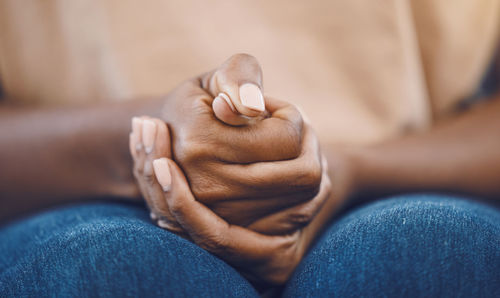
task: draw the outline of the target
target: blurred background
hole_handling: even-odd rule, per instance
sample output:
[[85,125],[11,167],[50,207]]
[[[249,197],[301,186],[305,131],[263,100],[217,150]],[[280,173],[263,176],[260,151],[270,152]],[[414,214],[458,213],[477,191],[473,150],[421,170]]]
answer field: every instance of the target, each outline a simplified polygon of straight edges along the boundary
[[[493,59],[499,40],[500,4],[495,0],[382,0],[267,1],[137,0],[60,0],[34,1],[0,0],[0,77],[5,98],[31,104],[53,105],[126,100],[144,97],[164,95],[183,80],[215,68],[232,54],[242,52],[256,56],[263,68],[265,94],[296,103],[308,115],[323,142],[338,143],[368,143],[429,127],[434,122],[455,112],[457,106],[467,98],[472,98]],[[491,72],[489,86],[496,85],[490,80],[496,76]]]

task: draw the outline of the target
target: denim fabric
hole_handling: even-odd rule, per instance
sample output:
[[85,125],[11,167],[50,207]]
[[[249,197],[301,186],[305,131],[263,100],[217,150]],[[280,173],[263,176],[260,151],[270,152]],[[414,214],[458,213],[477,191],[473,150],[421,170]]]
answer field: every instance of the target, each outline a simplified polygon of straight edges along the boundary
[[153,225],[143,206],[106,203],[98,203],[62,209],[42,214],[35,217],[7,227],[0,231],[0,297],[26,296],[39,297],[204,297],[257,297],[257,293],[251,285],[229,265],[188,241]]
[[299,266],[288,283],[284,297],[385,297],[500,297],[500,211],[474,202],[438,196],[414,195],[395,198],[378,202],[354,211],[329,227],[322,237]]
[[[284,296],[299,297],[321,297],[328,296],[351,297],[449,296],[480,297],[500,297],[500,212],[496,209],[472,202],[437,196],[405,196],[370,204],[348,213],[329,227],[297,269],[285,288]],[[4,228],[0,232],[0,296],[74,296],[119,297],[123,296],[210,297],[244,297],[259,296],[249,283],[230,266],[189,242],[154,226],[143,207],[123,204],[95,203],[47,212]]]

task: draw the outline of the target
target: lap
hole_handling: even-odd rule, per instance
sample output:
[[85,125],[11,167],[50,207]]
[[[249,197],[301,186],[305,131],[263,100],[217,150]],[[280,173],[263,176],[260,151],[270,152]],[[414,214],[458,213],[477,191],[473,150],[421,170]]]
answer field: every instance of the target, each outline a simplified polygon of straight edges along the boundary
[[229,265],[188,241],[157,227],[150,222],[148,215],[142,206],[107,203],[97,203],[64,208],[44,213],[4,228],[0,230],[0,296],[24,295],[93,296],[167,296],[171,297],[200,296],[212,297],[229,296],[247,297],[258,295],[251,285]]
[[[376,202],[352,211],[330,225],[300,265],[286,286],[285,296],[454,296],[499,296],[500,272],[500,213],[495,209],[477,203],[437,196],[407,196]],[[97,203],[59,209],[44,213],[4,228],[0,230],[0,296],[23,295],[100,296],[257,296],[255,290],[235,269],[190,242],[152,225],[143,207],[123,204]]]
[[351,212],[330,226],[299,266],[285,288],[285,296],[312,297],[328,295],[344,297],[383,296],[468,296],[472,297],[491,296],[500,296],[500,211],[478,203],[443,196],[413,195],[399,197],[370,204]]

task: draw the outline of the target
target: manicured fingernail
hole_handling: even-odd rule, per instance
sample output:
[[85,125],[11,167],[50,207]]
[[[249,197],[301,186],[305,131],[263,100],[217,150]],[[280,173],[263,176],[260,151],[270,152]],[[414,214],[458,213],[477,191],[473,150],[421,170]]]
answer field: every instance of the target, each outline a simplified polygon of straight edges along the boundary
[[265,106],[264,99],[262,93],[260,89],[257,85],[250,83],[242,84],[239,89],[239,93],[242,105],[254,110],[261,111],[261,112],[265,110]]
[[137,152],[136,148],[137,146],[136,142],[136,138],[135,134],[131,132],[129,135],[129,148],[131,155],[135,158],[137,156]]
[[171,186],[171,174],[170,176],[169,166],[166,158],[161,158],[153,161],[153,165],[155,174],[158,181],[162,187],[165,192],[169,191]]
[[155,215],[152,211],[150,214],[150,218],[153,220],[155,220],[159,217],[156,216],[156,213]]
[[142,122],[143,122],[140,118],[136,117],[133,117],[132,120],[132,132],[131,136],[133,139],[133,143],[135,144],[136,150],[141,150],[142,148]]
[[154,141],[156,133],[156,125],[154,121],[147,119],[143,121],[142,128],[142,142],[144,147],[147,154],[151,153],[153,150]]
[[224,93],[219,93],[219,94],[215,100],[217,100],[217,98],[220,98],[224,100],[233,112],[236,112],[236,110],[232,102],[229,97],[229,96]]
[[158,226],[162,228],[166,229],[170,228],[170,225],[164,220],[159,220],[157,223]]

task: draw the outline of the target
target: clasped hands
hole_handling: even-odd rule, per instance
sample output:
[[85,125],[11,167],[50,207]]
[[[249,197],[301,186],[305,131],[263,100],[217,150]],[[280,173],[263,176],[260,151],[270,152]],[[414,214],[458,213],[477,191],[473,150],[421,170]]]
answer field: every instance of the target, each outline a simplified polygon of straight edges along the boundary
[[331,190],[331,183],[327,173],[326,159],[322,155],[318,141],[312,129],[294,106],[284,101],[262,96],[262,71],[256,59],[249,55],[239,54],[233,56],[218,68],[183,83],[166,96],[162,108],[161,119],[145,116],[133,118],[130,139],[130,149],[134,162],[134,174],[141,192],[151,211],[151,217],[159,226],[189,239],[201,247],[225,260],[251,279],[269,284],[283,284],[293,272],[328,216],[327,204]]

